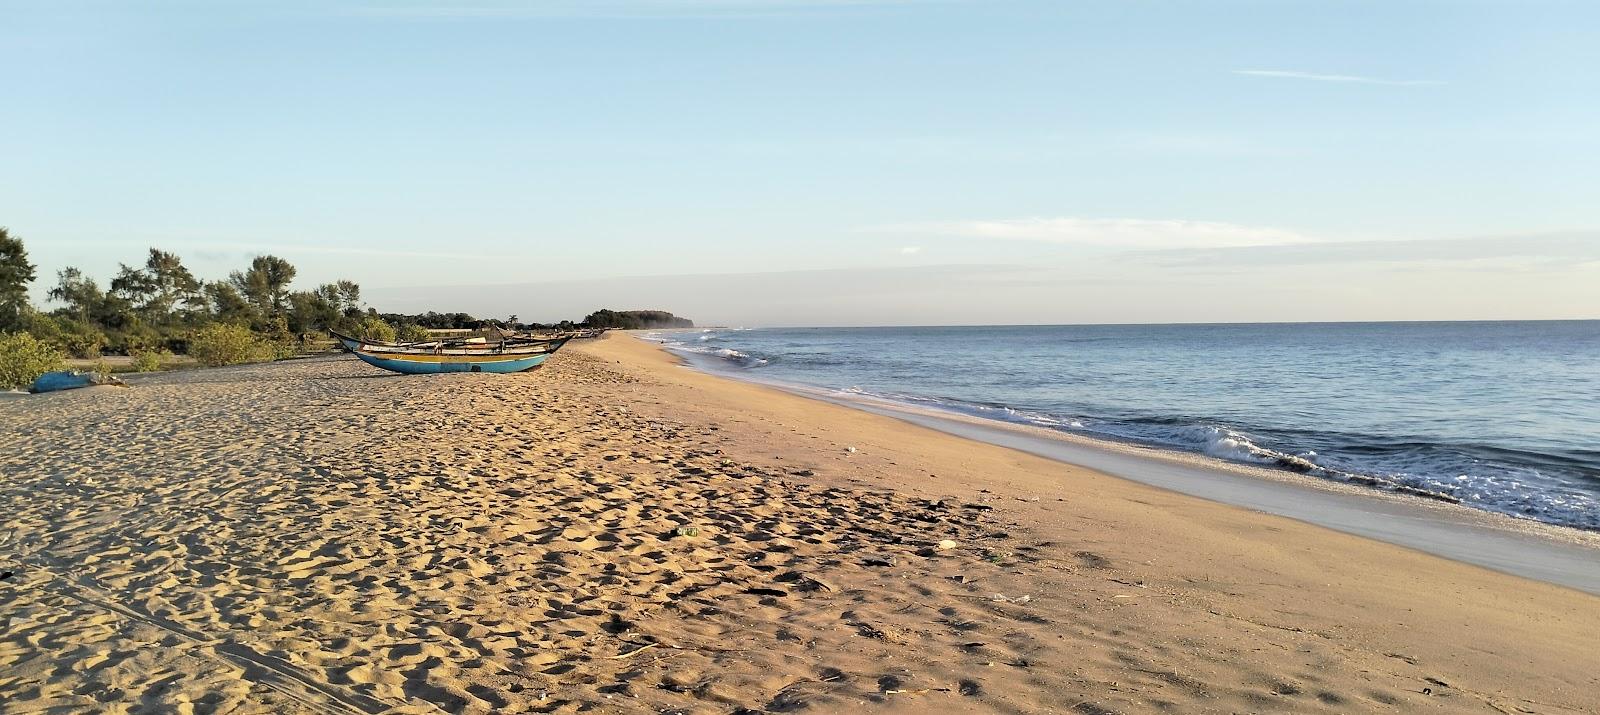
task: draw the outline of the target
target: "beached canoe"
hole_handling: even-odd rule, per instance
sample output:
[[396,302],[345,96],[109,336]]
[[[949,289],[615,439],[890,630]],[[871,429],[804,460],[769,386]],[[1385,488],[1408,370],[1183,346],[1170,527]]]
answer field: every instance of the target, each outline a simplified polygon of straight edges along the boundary
[[522,345],[490,345],[486,347],[450,347],[438,346],[427,348],[374,344],[335,334],[348,349],[364,362],[379,368],[405,374],[430,374],[456,372],[516,373],[537,369],[567,342],[567,338]]
[[92,373],[86,373],[73,370],[46,372],[33,382],[29,389],[29,393],[41,393],[105,385],[126,386],[123,382],[111,376]]

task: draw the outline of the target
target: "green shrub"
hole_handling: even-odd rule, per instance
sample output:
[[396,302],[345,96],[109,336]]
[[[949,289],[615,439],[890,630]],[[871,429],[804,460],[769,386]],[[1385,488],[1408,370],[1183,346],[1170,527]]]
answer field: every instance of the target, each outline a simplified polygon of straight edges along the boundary
[[367,315],[358,326],[358,336],[364,340],[378,342],[395,342],[397,335],[395,328],[377,316]]
[[299,340],[295,339],[287,340],[277,340],[260,338],[260,348],[265,356],[265,360],[279,360],[301,355],[304,351]]
[[433,336],[427,329],[414,323],[408,323],[400,326],[396,334],[396,340],[403,343],[416,342],[423,342],[431,340]]
[[287,345],[296,342],[297,338],[296,334],[290,331],[286,319],[282,316],[273,316],[256,327],[256,332],[266,341],[278,345]]
[[159,349],[167,343],[160,331],[140,321],[133,320],[128,323],[108,331],[105,349],[110,351],[129,355],[142,351]]
[[172,358],[172,354],[165,350],[146,350],[133,352],[131,365],[134,371],[141,372],[150,372],[159,370],[163,367],[164,363]]
[[100,357],[107,343],[107,337],[105,333],[94,326],[71,320],[61,322],[64,331],[61,339],[65,348],[73,357],[87,359]]
[[59,349],[41,341],[26,333],[0,333],[0,388],[17,388],[28,387],[40,374],[64,368],[64,356]]
[[40,341],[65,350],[65,343],[63,339],[63,329],[60,321],[48,314],[34,311],[25,316],[23,330]]
[[189,355],[203,365],[214,366],[231,365],[271,360],[278,356],[274,345],[256,335],[247,327],[228,324],[212,324],[196,330],[190,338],[188,343]]
[[25,331],[41,341],[62,350],[72,357],[88,359],[100,357],[108,342],[107,334],[99,328],[89,323],[65,317],[57,318],[41,313],[32,313],[25,322]]

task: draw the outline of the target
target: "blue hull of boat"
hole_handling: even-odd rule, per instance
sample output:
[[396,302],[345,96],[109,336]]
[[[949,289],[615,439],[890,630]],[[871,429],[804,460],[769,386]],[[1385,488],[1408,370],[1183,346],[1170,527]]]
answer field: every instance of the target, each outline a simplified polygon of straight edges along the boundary
[[433,374],[459,372],[515,373],[539,368],[548,357],[549,353],[524,356],[510,356],[487,355],[464,360],[440,360],[432,356],[382,356],[356,351],[356,356],[370,365],[402,374]]
[[40,393],[76,389],[95,386],[107,385],[126,386],[121,381],[113,377],[103,376],[71,370],[47,372],[38,377],[29,388],[30,393]]
[[28,391],[34,393],[39,393],[88,387],[94,385],[93,376],[89,374],[72,371],[57,371],[43,374],[34,381]]

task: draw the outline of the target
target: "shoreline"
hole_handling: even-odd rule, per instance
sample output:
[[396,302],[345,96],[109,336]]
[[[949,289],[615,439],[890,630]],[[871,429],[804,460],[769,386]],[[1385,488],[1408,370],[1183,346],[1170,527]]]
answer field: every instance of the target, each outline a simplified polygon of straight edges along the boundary
[[[1417,495],[1600,534],[1600,481],[1591,447],[1600,435],[1581,395],[1596,386],[1589,356],[1600,343],[1599,322],[1540,326],[1520,322],[1480,327],[1441,325],[1416,330],[1363,324],[1322,331],[1305,327],[1217,326],[983,328],[785,329],[664,331],[651,335],[675,351],[720,356],[717,367],[742,378],[811,385],[855,395],[1138,445],[1202,454],[1238,463],[1279,468],[1319,479]],[[1494,345],[1517,359],[1500,359]]]
[[834,390],[764,379],[721,368],[718,362],[695,353],[680,352],[642,336],[630,336],[670,356],[685,367],[710,376],[763,386],[814,400],[897,419],[954,436],[1022,452],[1174,492],[1296,520],[1500,572],[1600,595],[1600,534],[1402,493],[1302,476],[1289,471],[1234,462],[1196,453],[1124,442],[843,393]]

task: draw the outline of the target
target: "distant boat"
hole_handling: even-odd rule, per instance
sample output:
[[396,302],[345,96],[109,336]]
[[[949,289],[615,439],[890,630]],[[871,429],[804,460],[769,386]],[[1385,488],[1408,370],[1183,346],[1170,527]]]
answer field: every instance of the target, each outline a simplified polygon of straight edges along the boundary
[[534,343],[482,344],[478,346],[446,346],[439,344],[429,347],[376,344],[336,333],[332,334],[362,361],[379,368],[405,374],[429,374],[457,372],[517,373],[536,369],[565,344],[569,338],[562,338]]

